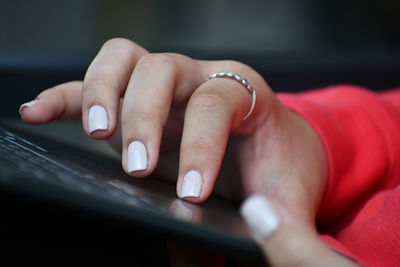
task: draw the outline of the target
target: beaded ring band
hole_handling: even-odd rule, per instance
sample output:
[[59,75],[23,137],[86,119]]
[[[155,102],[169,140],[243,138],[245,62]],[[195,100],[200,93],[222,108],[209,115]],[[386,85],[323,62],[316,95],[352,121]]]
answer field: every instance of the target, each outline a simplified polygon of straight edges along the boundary
[[216,78],[229,78],[237,81],[241,83],[247,90],[250,93],[251,97],[251,105],[249,111],[245,117],[244,116],[243,120],[246,120],[251,114],[255,106],[256,98],[256,92],[253,86],[244,78],[236,74],[228,72],[223,72],[219,73],[216,73],[211,75],[206,79],[209,80]]

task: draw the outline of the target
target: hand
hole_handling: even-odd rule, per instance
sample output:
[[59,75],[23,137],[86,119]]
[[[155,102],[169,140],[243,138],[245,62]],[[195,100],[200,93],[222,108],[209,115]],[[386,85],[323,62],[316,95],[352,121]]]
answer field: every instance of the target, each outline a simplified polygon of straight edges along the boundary
[[[133,177],[146,177],[164,162],[161,151],[168,151],[180,145],[177,195],[188,201],[199,203],[205,200],[211,193],[219,173],[229,139],[232,146],[229,158],[234,158],[240,170],[241,184],[246,195],[254,193],[262,194],[277,202],[312,233],[316,233],[314,223],[315,215],[326,186],[328,169],[323,145],[314,130],[305,120],[282,105],[262,77],[249,66],[233,61],[205,61],[195,60],[183,55],[170,53],[152,54],[131,41],[123,39],[113,39],[105,43],[89,67],[83,82],[69,82],[41,92],[35,101],[21,107],[20,111],[23,120],[29,123],[42,124],[58,119],[82,119],[83,128],[91,138],[107,140],[122,153],[122,164],[125,171]],[[230,79],[220,78],[204,81],[208,76],[218,72],[232,72],[246,78],[254,87],[257,93],[255,109],[247,119],[243,119],[250,109],[250,93],[238,82]]]

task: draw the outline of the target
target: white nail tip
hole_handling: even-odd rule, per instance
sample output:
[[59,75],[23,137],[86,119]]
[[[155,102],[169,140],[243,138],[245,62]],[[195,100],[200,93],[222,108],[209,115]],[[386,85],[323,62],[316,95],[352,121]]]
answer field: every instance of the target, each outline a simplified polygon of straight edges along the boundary
[[281,221],[279,216],[275,210],[270,202],[264,197],[260,195],[252,195],[245,200],[241,206],[240,211],[250,229],[253,236],[257,241],[262,242],[266,238],[270,236],[279,226]]
[[89,109],[88,116],[88,127],[89,133],[91,133],[97,130],[107,130],[108,128],[108,119],[107,112],[105,108],[99,105],[94,105]]
[[148,162],[147,155],[147,151],[145,146],[142,142],[138,141],[134,141],[128,146],[127,155],[127,168],[128,172],[130,172],[147,169]]
[[26,107],[30,107],[39,101],[40,100],[33,100],[31,101],[30,101],[21,105],[19,109],[19,113],[21,114],[23,108]]
[[187,172],[183,178],[183,182],[182,183],[179,197],[181,198],[188,197],[199,197],[201,192],[202,186],[202,177],[199,171],[192,170],[188,172]]

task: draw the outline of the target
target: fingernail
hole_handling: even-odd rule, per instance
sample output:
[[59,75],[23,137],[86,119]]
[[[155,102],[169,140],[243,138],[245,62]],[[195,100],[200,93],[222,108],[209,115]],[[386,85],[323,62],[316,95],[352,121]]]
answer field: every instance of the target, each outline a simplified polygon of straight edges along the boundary
[[261,242],[268,237],[277,229],[280,224],[281,220],[270,201],[267,200],[264,196],[258,195],[252,195],[245,200],[241,206],[240,211],[250,229],[253,236],[257,241]]
[[108,128],[108,119],[107,112],[105,108],[99,105],[94,105],[89,109],[88,116],[88,127],[89,133],[91,133],[97,130],[107,130]]
[[180,194],[179,198],[192,197],[199,197],[201,192],[202,186],[202,177],[199,171],[192,170],[188,172],[187,172],[183,178],[183,181],[181,187]]
[[129,173],[134,171],[143,170],[147,169],[148,162],[147,157],[147,151],[145,146],[142,142],[138,141],[133,141],[133,142],[129,144],[127,152],[127,169]]
[[40,100],[35,99],[35,100],[30,101],[21,105],[19,109],[20,116],[21,114],[22,116],[22,112],[24,108],[29,107],[30,107],[39,101]]

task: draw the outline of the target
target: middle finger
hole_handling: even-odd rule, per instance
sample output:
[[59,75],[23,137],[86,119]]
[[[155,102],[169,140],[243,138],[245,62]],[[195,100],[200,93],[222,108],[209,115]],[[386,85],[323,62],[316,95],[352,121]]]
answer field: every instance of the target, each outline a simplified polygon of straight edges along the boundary
[[163,127],[167,120],[171,104],[173,100],[178,102],[184,100],[191,88],[195,88],[200,82],[196,78],[196,61],[182,55],[164,53],[166,54],[149,54],[141,58],[132,74],[123,102],[121,118],[123,146],[122,160],[125,171],[133,176],[142,177],[149,175],[155,169],[158,159]]

